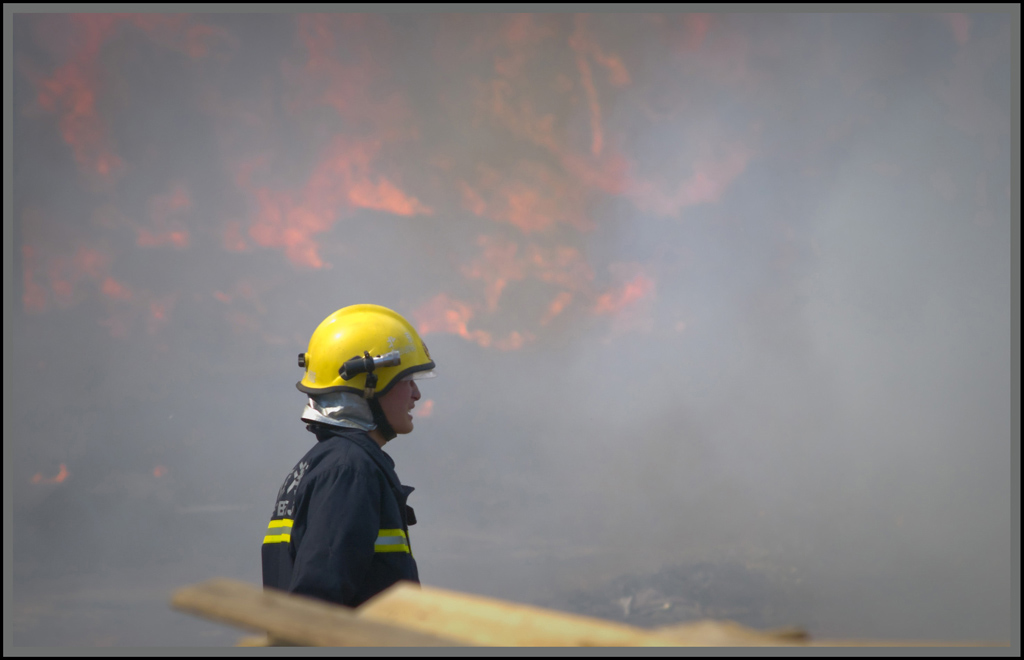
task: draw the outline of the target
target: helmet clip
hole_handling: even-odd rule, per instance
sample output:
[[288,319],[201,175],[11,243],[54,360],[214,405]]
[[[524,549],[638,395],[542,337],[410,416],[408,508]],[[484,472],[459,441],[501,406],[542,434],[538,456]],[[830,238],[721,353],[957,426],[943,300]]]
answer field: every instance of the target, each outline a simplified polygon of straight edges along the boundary
[[339,371],[339,375],[346,381],[350,380],[361,373],[369,372],[372,373],[376,367],[398,366],[401,361],[400,355],[398,351],[392,351],[381,356],[371,357],[368,351],[364,351],[364,357],[356,356],[343,363]]
[[378,378],[374,370],[378,363],[384,363],[386,358],[391,358],[390,354],[373,358],[368,351],[364,351],[363,357],[355,357],[345,362],[339,372],[344,380],[349,380],[361,373],[367,373],[363,393],[364,398],[368,399],[372,398]]
[[366,380],[364,387],[364,398],[369,399],[373,397],[375,387],[378,379],[375,371],[376,367],[398,366],[401,362],[401,357],[399,351],[393,351],[373,358],[368,351],[364,351],[363,357],[356,356],[345,362],[338,371],[344,381],[350,380],[360,373],[367,373]]

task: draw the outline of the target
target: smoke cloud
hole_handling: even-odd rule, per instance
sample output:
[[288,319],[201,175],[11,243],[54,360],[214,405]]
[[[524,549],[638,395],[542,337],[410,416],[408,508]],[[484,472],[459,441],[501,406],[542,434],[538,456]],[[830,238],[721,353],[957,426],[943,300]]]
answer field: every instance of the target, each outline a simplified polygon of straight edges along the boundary
[[530,603],[685,562],[733,560],[799,588],[799,606],[783,614],[819,636],[1009,640],[1015,633],[1011,495],[1011,93],[1019,50],[1011,14],[18,14],[14,16],[14,301],[9,301],[5,449],[14,513],[14,645],[232,645],[240,633],[169,611],[169,590],[218,575],[260,583],[260,541],[280,482],[315,439],[303,429],[296,357],[321,319],[350,303],[376,303],[398,310],[422,330],[440,377],[422,383],[415,432],[387,444],[420,521],[409,533],[424,583]]

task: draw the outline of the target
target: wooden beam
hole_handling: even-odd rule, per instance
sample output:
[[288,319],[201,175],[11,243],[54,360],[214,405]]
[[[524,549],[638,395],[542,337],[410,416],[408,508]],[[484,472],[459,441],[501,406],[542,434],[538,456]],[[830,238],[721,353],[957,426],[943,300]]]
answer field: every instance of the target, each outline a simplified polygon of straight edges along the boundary
[[1009,643],[878,640],[812,640],[800,629],[756,630],[731,621],[704,620],[649,630],[620,623],[401,581],[354,610],[317,600],[225,579],[215,579],[178,590],[172,597],[173,607],[207,618],[262,632],[266,635],[241,639],[241,646],[359,646],[416,647],[447,646],[560,647],[629,647],[634,646],[691,647],[1008,647]]

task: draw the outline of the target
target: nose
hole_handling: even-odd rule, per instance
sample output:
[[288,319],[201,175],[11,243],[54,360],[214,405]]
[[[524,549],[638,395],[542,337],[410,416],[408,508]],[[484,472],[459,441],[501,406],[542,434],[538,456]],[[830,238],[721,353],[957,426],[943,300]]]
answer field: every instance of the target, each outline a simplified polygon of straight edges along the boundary
[[417,385],[416,385],[415,381],[411,381],[411,396],[414,401],[418,401],[421,397],[420,392]]

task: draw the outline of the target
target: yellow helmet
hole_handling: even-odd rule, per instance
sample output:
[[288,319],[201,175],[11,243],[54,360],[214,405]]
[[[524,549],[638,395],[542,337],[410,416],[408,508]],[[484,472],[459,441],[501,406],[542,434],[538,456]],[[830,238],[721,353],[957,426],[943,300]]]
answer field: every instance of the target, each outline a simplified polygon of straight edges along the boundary
[[369,400],[386,394],[395,383],[408,377],[417,378],[430,377],[435,366],[426,346],[412,325],[399,314],[385,307],[369,304],[359,304],[340,309],[322,321],[311,336],[307,352],[298,354],[299,366],[306,368],[304,376],[296,385],[299,390],[311,395],[345,391],[359,393]]

